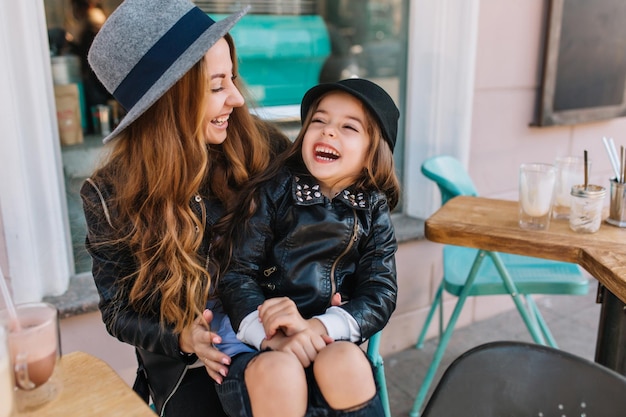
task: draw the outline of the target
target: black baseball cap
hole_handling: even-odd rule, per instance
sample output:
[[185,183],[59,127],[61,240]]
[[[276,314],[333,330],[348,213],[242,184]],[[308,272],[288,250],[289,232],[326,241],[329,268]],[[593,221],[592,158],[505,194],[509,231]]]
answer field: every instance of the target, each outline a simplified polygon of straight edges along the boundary
[[377,120],[380,126],[383,137],[389,145],[393,152],[397,138],[398,122],[400,113],[392,98],[388,95],[386,91],[376,84],[366,79],[355,78],[351,78],[331,83],[323,83],[313,87],[306,92],[302,100],[301,109],[301,121],[304,121],[311,105],[314,102],[320,97],[330,91],[337,90],[346,92],[360,100],[371,112]]

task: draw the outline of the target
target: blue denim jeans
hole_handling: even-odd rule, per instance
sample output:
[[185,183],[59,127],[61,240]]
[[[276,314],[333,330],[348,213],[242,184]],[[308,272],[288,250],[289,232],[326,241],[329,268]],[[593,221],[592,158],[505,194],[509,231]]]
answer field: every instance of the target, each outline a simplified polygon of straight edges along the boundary
[[[247,366],[253,358],[262,352],[240,354],[234,357],[229,368],[228,375],[221,384],[214,384],[224,410],[229,417],[252,417],[250,401],[245,384],[244,374]],[[384,412],[378,392],[378,386],[376,395],[362,407],[357,410],[349,411],[333,410],[328,404],[322,395],[314,379],[312,365],[305,370],[309,389],[308,395],[309,401],[305,417],[384,417]],[[280,401],[280,399],[268,398],[268,401]]]

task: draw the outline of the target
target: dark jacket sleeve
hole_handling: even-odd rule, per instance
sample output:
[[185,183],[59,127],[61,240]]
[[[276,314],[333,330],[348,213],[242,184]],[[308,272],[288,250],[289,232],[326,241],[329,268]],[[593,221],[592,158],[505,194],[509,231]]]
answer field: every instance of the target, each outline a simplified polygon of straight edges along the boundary
[[354,317],[360,327],[362,341],[367,340],[386,325],[396,307],[397,293],[397,280],[395,260],[395,254],[397,250],[397,243],[389,209],[385,197],[377,198],[372,211],[372,230],[360,244],[361,258],[356,271],[357,282],[348,302],[341,306],[345,310]]
[[276,195],[281,193],[286,186],[288,177],[284,176],[278,182],[274,180],[265,183],[259,191],[260,195],[258,205],[254,215],[246,222],[241,223],[235,234],[233,258],[225,274],[221,277],[218,285],[220,297],[234,329],[237,333],[242,320],[264,302],[266,298],[263,290],[259,284],[258,278],[265,261],[274,237],[273,232],[276,220]]
[[177,335],[173,333],[172,329],[161,325],[158,312],[151,314],[140,314],[130,306],[128,295],[131,279],[126,278],[136,272],[136,265],[131,252],[123,240],[117,240],[118,235],[107,217],[115,214],[104,210],[110,208],[105,202],[108,195],[105,187],[98,185],[97,189],[87,181],[81,188],[81,195],[87,226],[86,247],[92,258],[92,273],[100,297],[99,306],[107,331],[121,341],[142,349],[185,361],[180,354]]

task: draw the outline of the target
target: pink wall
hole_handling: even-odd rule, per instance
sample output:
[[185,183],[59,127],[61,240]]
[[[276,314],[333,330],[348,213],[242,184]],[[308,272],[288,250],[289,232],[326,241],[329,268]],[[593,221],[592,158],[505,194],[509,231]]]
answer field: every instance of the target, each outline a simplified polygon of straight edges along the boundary
[[[530,127],[540,91],[541,69],[547,0],[481,0],[480,5],[469,170],[481,195],[497,198],[517,199],[518,166],[524,162],[553,162],[556,156],[573,154],[582,156],[586,148],[592,161],[590,182],[608,187],[612,170],[602,142],[602,136],[614,137],[617,146],[626,144],[626,118],[562,127]],[[397,255],[399,288],[398,307],[384,333],[381,350],[384,355],[413,346],[424,321],[434,293],[441,278],[441,245],[426,241],[414,241],[401,244]],[[484,297],[480,299],[469,299],[465,306],[457,327],[489,317],[515,307],[509,297]],[[444,311],[451,312],[456,299],[448,296]],[[428,334],[435,336],[438,330],[435,319]]]
[[555,157],[561,155],[583,155],[583,150],[587,149],[592,162],[590,182],[608,187],[608,179],[612,173],[610,164],[602,142],[602,136],[614,137],[617,146],[626,144],[626,118],[562,127],[531,127],[537,98],[540,92],[542,56],[547,4],[547,0],[504,1],[500,0],[481,0],[480,8],[475,86],[469,169],[479,191],[483,195],[511,195],[515,198],[517,191],[517,169],[522,162],[553,162]]

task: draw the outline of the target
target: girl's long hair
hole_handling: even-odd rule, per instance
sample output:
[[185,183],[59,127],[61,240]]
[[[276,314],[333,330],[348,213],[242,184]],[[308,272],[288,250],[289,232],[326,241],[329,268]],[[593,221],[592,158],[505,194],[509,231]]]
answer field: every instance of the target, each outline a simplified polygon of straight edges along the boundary
[[[227,139],[221,145],[206,145],[204,127],[209,122],[204,115],[209,79],[202,59],[153,105],[135,121],[114,141],[105,165],[94,173],[93,178],[111,186],[113,193],[111,202],[117,239],[127,244],[135,259],[137,269],[131,276],[125,277],[130,303],[140,313],[159,313],[162,324],[172,325],[177,333],[191,325],[204,309],[208,298],[211,281],[207,267],[207,253],[198,254],[205,232],[209,233],[205,218],[200,218],[191,208],[192,199],[199,194],[226,208],[232,207],[235,194],[249,179],[265,170],[269,163],[271,152],[268,136],[271,129],[251,116],[246,106],[235,108],[230,116]],[[233,62],[233,74],[237,74],[237,60],[232,38],[226,34]],[[237,88],[242,86],[235,80]]]
[[[223,238],[219,242],[215,249],[219,256],[221,271],[227,269],[231,259],[233,250],[237,245],[239,240],[244,238],[248,220],[254,213],[258,204],[258,190],[261,185],[275,176],[283,166],[287,166],[293,174],[308,174],[302,156],[302,146],[305,133],[320,102],[325,95],[334,92],[331,91],[320,97],[311,105],[302,127],[292,146],[273,161],[264,173],[251,179],[239,195],[239,200],[216,225],[216,229]],[[371,112],[363,105],[366,116],[366,130],[371,140],[370,146],[366,154],[363,170],[354,185],[358,191],[380,191],[386,195],[390,211],[398,205],[401,190],[399,181],[396,173],[392,150],[382,136],[382,132]]]

